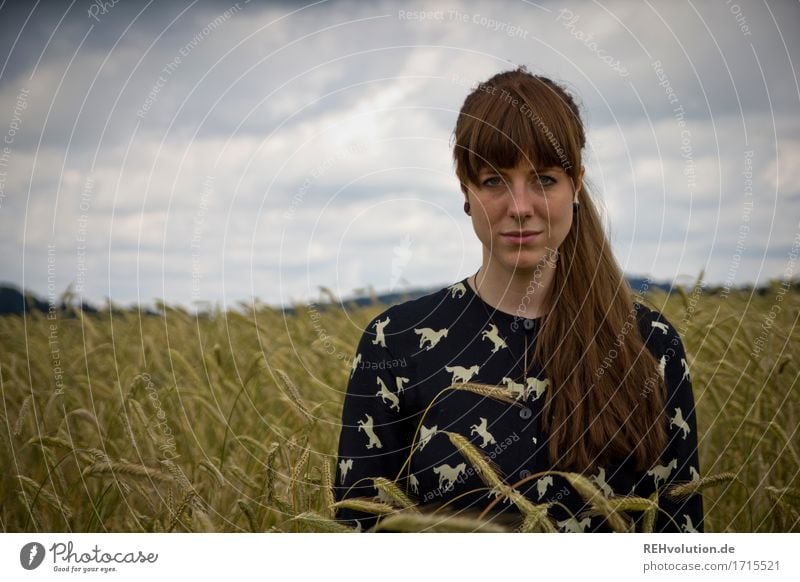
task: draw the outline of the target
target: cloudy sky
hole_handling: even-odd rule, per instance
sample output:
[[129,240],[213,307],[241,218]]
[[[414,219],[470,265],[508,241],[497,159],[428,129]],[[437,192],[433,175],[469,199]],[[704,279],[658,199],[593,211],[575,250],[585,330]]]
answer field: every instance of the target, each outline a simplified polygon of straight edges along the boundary
[[377,292],[450,284],[476,271],[482,251],[471,227],[453,171],[450,140],[458,110],[475,83],[520,64],[559,81],[577,96],[588,130],[586,173],[625,273],[691,284],[704,269],[707,283],[762,283],[800,269],[789,256],[800,230],[800,92],[795,66],[800,64],[800,5],[797,1],[603,2],[346,2],[80,1],[70,2],[3,2],[0,16],[0,281],[58,297],[70,284],[91,303],[150,304],[156,297],[191,308],[208,301],[227,307],[256,297],[273,305],[320,298],[320,285],[345,298],[371,285]]

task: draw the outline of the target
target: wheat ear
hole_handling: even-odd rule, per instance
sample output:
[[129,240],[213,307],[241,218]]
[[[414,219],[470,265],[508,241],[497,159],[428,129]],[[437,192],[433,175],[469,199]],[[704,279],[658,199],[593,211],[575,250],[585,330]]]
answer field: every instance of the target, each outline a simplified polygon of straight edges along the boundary
[[378,477],[373,479],[374,486],[380,491],[392,502],[396,504],[400,507],[415,513],[419,512],[415,504],[401,489],[396,483],[383,477]]
[[520,406],[521,404],[513,394],[507,387],[489,384],[485,384],[468,382],[456,383],[449,386],[450,389],[468,391],[498,400],[506,403]]
[[328,532],[352,532],[352,529],[338,522],[311,511],[306,511],[290,519],[290,521],[297,521],[311,526],[316,530]]
[[578,473],[564,472],[552,472],[565,478],[576,491],[596,510],[605,517],[612,529],[617,532],[630,532],[632,528],[631,522],[625,518],[609,504],[608,500],[600,489],[586,477]]
[[666,490],[665,494],[669,499],[677,501],[685,499],[692,495],[696,494],[707,488],[720,483],[725,483],[736,479],[736,475],[730,472],[726,472],[704,477],[698,480],[686,482],[675,483]]
[[331,506],[335,508],[350,509],[378,515],[384,515],[396,512],[398,509],[386,503],[373,501],[371,498],[354,498],[356,497],[338,501]]

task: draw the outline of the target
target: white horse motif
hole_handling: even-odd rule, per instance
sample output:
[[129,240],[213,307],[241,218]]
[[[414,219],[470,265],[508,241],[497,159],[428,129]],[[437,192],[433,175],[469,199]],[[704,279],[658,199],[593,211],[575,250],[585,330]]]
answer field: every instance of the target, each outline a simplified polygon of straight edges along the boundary
[[348,472],[353,466],[353,459],[341,459],[339,463],[339,467],[341,475],[341,482],[344,483]]
[[687,436],[690,432],[690,428],[687,422],[683,417],[681,409],[677,406],[675,409],[675,416],[670,419],[669,427],[671,428],[674,424],[683,431],[683,440],[685,440]]
[[485,448],[489,444],[496,444],[496,441],[492,434],[487,430],[487,419],[483,417],[480,417],[480,424],[475,424],[471,425],[471,429],[470,436],[471,436],[477,432],[481,436],[483,440],[480,448]]
[[668,332],[668,328],[666,324],[658,321],[652,321],[651,323],[651,327],[654,328],[658,329],[662,331],[665,336]]
[[686,533],[700,533],[695,528],[689,515],[687,514],[683,514],[686,521],[686,523],[681,525],[681,530]]
[[357,353],[356,357],[352,360],[350,376],[352,379],[352,376],[356,369],[359,363],[361,363],[362,359],[362,355],[361,353]]
[[681,364],[683,368],[683,373],[682,380],[686,380],[689,379],[689,370],[688,365],[685,359],[681,357]]
[[542,380],[534,377],[532,378],[526,378],[526,391],[525,398],[529,399],[530,395],[534,394],[533,402],[539,399],[544,393],[551,382],[549,378]]
[[499,349],[508,347],[503,338],[499,337],[499,331],[496,325],[492,323],[489,330],[483,330],[481,333],[482,339],[489,339],[493,344],[492,354],[493,353],[497,352]]
[[421,428],[421,435],[419,449],[421,452],[428,443],[432,437],[437,431],[439,425],[435,425],[430,429],[422,425]]
[[480,367],[476,364],[468,368],[460,366],[445,366],[446,371],[452,374],[452,384],[469,382],[471,378],[479,372]]
[[404,377],[396,377],[396,390],[397,394],[401,394],[404,390],[404,384],[408,383],[411,379]]
[[657,465],[652,469],[647,471],[647,475],[654,476],[654,485],[657,489],[660,481],[666,481],[673,469],[677,468],[677,459],[673,459],[667,466]]
[[454,484],[458,479],[461,474],[465,472],[466,468],[466,463],[463,462],[454,467],[453,467],[446,463],[433,468],[433,472],[437,475],[439,475],[439,488],[441,489],[444,484],[444,492],[452,489]]
[[[491,489],[487,495],[490,498],[503,496],[503,503],[509,503],[512,499],[507,495],[506,495],[500,486],[496,485]],[[520,493],[516,489],[512,489],[513,492]]]
[[590,476],[590,480],[594,481],[603,492],[606,497],[614,497],[614,490],[610,487],[606,481],[605,474],[605,469],[602,467],[598,467],[598,474]]
[[372,340],[372,344],[375,345],[379,344],[386,349],[387,346],[385,340],[384,329],[389,322],[390,322],[390,318],[388,316],[383,320],[379,320],[374,323],[374,326],[376,330],[376,338]]
[[659,363],[658,372],[663,381],[665,379],[666,357],[667,356],[663,355],[662,356]]
[[538,500],[541,500],[544,495],[549,487],[553,485],[553,479],[552,475],[548,475],[540,478],[536,481],[536,485],[538,496]]
[[413,492],[413,493],[418,494],[418,488],[419,484],[418,480],[414,474],[409,475],[409,483],[410,487]]
[[363,430],[368,437],[369,441],[365,448],[370,449],[374,447],[382,448],[382,443],[373,430],[373,419],[370,415],[365,413],[366,421],[358,420],[358,432]]
[[464,296],[466,292],[466,289],[463,283],[459,282],[447,288],[451,293],[451,298],[460,298]]
[[429,350],[436,346],[440,342],[443,337],[447,337],[448,332],[448,328],[444,328],[437,331],[430,328],[415,328],[414,332],[420,336],[419,348],[422,349],[425,345],[426,342],[430,344],[425,350]]
[[514,394],[517,400],[526,398],[526,389],[524,384],[514,382],[511,378],[503,377],[501,383],[506,385],[511,393]]
[[383,381],[381,377],[377,377],[377,382],[380,386],[380,390],[376,394],[376,396],[381,396],[381,398],[384,403],[388,400],[390,403],[390,410],[393,409],[400,410],[399,405],[399,400],[398,396],[391,392],[388,388]]
[[691,477],[691,482],[695,482],[700,480],[700,476],[697,470],[694,466],[689,466],[689,470]]
[[565,533],[584,533],[587,527],[591,526],[591,519],[587,517],[579,521],[575,517],[571,517],[566,520],[557,522],[557,524]]

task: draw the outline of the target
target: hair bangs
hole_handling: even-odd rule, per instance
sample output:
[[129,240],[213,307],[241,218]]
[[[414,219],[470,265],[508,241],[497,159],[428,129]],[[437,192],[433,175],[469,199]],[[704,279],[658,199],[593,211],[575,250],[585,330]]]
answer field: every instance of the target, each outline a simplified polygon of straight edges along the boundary
[[468,181],[477,185],[479,171],[484,168],[495,170],[515,167],[521,163],[529,164],[538,169],[559,167],[570,175],[572,153],[569,147],[568,126],[557,119],[547,119],[526,99],[515,92],[506,92],[499,94],[483,94],[483,102],[479,104],[468,124],[468,134],[464,141],[467,145],[466,151],[459,152]]

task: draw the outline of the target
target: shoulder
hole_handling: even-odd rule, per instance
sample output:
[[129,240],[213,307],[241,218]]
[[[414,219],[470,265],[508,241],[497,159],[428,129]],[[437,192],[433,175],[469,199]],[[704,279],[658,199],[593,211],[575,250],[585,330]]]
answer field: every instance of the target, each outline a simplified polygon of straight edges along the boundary
[[671,358],[684,351],[679,331],[666,316],[659,311],[641,303],[633,302],[637,312],[637,317],[639,324],[639,331],[645,343],[656,358],[664,356]]
[[634,302],[640,331],[643,338],[648,344],[652,343],[661,345],[681,340],[677,330],[664,314],[657,310],[638,302]]
[[395,344],[415,329],[426,327],[437,328],[445,326],[456,319],[463,309],[457,301],[467,292],[463,288],[464,282],[458,282],[416,298],[389,306],[371,319],[365,327],[363,335],[374,339],[378,335],[384,335],[389,344]]
[[417,326],[423,321],[442,316],[448,316],[455,311],[450,307],[454,304],[453,300],[462,297],[466,292],[463,281],[460,281],[416,298],[392,305],[387,308],[369,322],[368,328],[376,324],[391,323],[394,329],[399,325],[406,327]]

